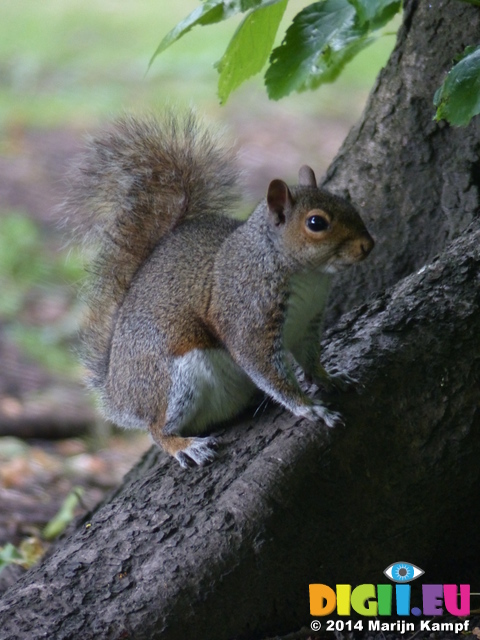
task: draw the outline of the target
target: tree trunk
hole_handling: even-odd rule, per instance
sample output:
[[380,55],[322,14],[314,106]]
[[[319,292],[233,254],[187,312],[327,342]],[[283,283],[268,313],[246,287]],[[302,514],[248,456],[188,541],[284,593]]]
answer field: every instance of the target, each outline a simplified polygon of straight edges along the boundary
[[339,278],[332,292],[330,322],[342,313],[395,283],[430,260],[464,229],[478,213],[480,206],[480,119],[475,117],[467,128],[454,128],[444,123],[434,123],[433,95],[442,82],[454,59],[468,44],[477,43],[480,30],[480,9],[457,0],[434,2],[412,0],[405,3],[404,23],[400,30],[395,49],[386,68],[380,73],[360,122],[350,131],[339,154],[330,167],[322,184],[328,189],[347,196],[360,207],[369,229],[377,240],[376,248],[365,264]]
[[[321,425],[298,420],[275,406],[226,430],[218,460],[208,467],[186,471],[154,448],[130,473],[119,490],[72,530],[42,563],[7,591],[0,603],[0,639],[72,638],[201,639],[257,638],[309,624],[308,583],[384,583],[383,570],[394,561],[407,560],[423,568],[429,582],[474,582],[479,579],[478,552],[472,547],[480,524],[477,493],[479,477],[480,430],[480,230],[476,149],[480,145],[479,125],[459,130],[431,123],[431,98],[453,56],[478,35],[480,9],[459,2],[406,2],[405,20],[396,49],[373,94],[363,121],[350,135],[327,177],[328,187],[346,191],[371,212],[370,224],[378,240],[375,263],[361,268],[349,284],[336,283],[331,316],[377,293],[374,299],[342,317],[324,338],[324,365],[346,371],[362,383],[353,391],[331,399],[345,417],[346,427],[329,431]],[[446,250],[422,269],[416,270],[454,238]]]

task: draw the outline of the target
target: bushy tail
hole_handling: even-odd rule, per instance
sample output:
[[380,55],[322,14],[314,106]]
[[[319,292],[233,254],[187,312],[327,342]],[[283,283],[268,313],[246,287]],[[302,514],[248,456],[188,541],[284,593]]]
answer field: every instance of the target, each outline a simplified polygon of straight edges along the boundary
[[70,193],[66,203],[67,223],[76,230],[76,238],[97,248],[90,271],[91,281],[86,290],[90,309],[83,332],[83,360],[89,371],[89,381],[92,387],[101,387],[107,375],[109,350],[115,312],[121,304],[135,274],[162,237],[188,218],[212,212],[228,213],[235,204],[238,173],[231,150],[224,148],[215,136],[203,129],[191,112],[180,118],[170,113],[161,123],[152,118],[138,120],[133,117],[125,117],[114,123],[111,129],[90,140],[85,153],[74,170]]

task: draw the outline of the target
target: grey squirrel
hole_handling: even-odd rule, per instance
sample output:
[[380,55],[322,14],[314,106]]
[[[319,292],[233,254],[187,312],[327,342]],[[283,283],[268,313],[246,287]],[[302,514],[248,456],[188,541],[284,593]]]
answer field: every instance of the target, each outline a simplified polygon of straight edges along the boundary
[[307,166],[301,166],[298,186],[289,187],[279,178],[269,183],[267,196],[244,222],[228,216],[237,202],[237,171],[232,153],[212,134],[203,129],[192,112],[182,117],[166,116],[163,122],[125,117],[90,142],[76,171],[67,203],[70,219],[85,242],[98,246],[90,271],[89,310],[83,331],[83,361],[87,368],[89,385],[98,392],[104,415],[119,426],[148,428],[154,440],[184,467],[208,462],[215,456],[215,439],[201,436],[211,425],[230,419],[248,406],[258,388],[296,415],[333,426],[342,419],[318,400],[311,400],[301,389],[294,366],[300,365],[307,379],[323,386],[336,382],[320,364],[320,328],[325,302],[321,289],[323,273],[334,273],[366,258],[375,244],[354,207],[343,199],[317,187],[314,172]]

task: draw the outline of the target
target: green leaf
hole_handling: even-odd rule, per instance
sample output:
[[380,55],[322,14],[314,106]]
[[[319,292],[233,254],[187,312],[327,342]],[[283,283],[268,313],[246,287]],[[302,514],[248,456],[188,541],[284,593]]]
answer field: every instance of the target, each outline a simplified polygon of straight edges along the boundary
[[220,21],[225,20],[223,0],[207,0],[204,4],[198,7],[192,12],[182,21],[175,26],[161,41],[151,58],[149,64],[149,68],[157,56],[163,51],[180,38],[191,30],[194,26],[212,24]]
[[83,487],[74,487],[64,500],[58,512],[53,519],[48,522],[43,531],[43,537],[47,540],[52,540],[62,533],[74,517],[74,513],[84,492]]
[[149,68],[157,56],[163,51],[191,30],[194,26],[201,25],[208,25],[223,21],[240,12],[245,12],[263,4],[270,4],[271,0],[204,0],[202,4],[198,7],[172,29],[162,40],[152,56],[149,63]]
[[358,20],[361,25],[368,24],[370,28],[379,28],[385,25],[399,10],[401,6],[401,0],[348,0],[356,9]]
[[365,25],[359,25],[356,19],[356,9],[346,0],[324,0],[310,5],[300,12],[293,20],[280,47],[273,50],[270,60],[271,64],[265,76],[265,81],[270,99],[279,99],[294,90],[299,91],[316,88],[323,83],[333,81],[349,60],[372,41],[369,28]]
[[221,103],[225,103],[230,93],[250,77],[261,71],[268,59],[280,23],[286,8],[288,0],[279,0],[269,4],[265,3],[250,12],[242,22],[231,40],[225,53],[216,66],[220,74],[219,80],[218,91]]
[[4,547],[0,547],[0,571],[4,568],[10,564],[14,563],[18,563],[22,557],[14,545],[8,542]]
[[7,566],[11,564],[17,564],[27,569],[35,565],[45,552],[44,546],[38,537],[33,536],[23,540],[17,549],[12,543],[7,543],[4,547],[0,547],[0,572]]
[[460,59],[449,72],[444,82],[434,95],[434,104],[437,108],[434,120],[439,121],[444,119],[456,126],[466,126],[470,121],[472,117],[480,113],[480,46],[475,47],[471,46],[466,48]]
[[356,9],[359,21],[362,24],[367,23],[374,28],[379,28],[388,22],[399,10],[401,6],[401,0],[348,0]]

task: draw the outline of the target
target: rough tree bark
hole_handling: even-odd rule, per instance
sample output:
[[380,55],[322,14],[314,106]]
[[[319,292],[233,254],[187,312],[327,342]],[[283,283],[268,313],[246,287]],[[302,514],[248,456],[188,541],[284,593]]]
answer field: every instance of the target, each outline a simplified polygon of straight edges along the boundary
[[323,185],[335,192],[345,194],[362,207],[364,216],[377,241],[376,248],[367,262],[353,274],[348,273],[336,283],[331,300],[332,318],[386,288],[425,264],[463,230],[478,213],[480,202],[480,123],[478,118],[473,120],[467,128],[453,128],[444,123],[434,123],[433,95],[441,83],[454,58],[469,44],[477,42],[480,29],[480,10],[455,0],[450,2],[409,1],[405,3],[404,21],[399,34],[396,47],[386,68],[380,73],[362,118],[349,134],[328,172]]
[[432,123],[431,96],[455,54],[478,36],[480,9],[451,0],[435,3],[407,1],[405,19],[396,49],[373,94],[362,122],[350,135],[326,179],[331,189],[346,191],[368,211],[377,238],[376,259],[334,290],[332,317],[375,294],[370,301],[343,316],[324,338],[324,364],[346,370],[362,382],[357,391],[339,395],[334,402],[346,417],[346,427],[328,432],[320,425],[297,420],[274,407],[225,431],[219,460],[207,468],[185,471],[152,449],[112,497],[81,521],[39,566],[31,570],[0,600],[0,639],[70,638],[201,639],[257,638],[309,624],[308,583],[382,583],[382,569],[395,560],[408,560],[425,569],[429,582],[478,582],[480,568],[474,543],[480,521],[477,493],[480,449],[480,223],[478,205],[480,128],[476,122],[461,131]]

